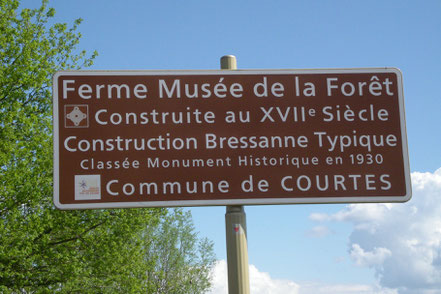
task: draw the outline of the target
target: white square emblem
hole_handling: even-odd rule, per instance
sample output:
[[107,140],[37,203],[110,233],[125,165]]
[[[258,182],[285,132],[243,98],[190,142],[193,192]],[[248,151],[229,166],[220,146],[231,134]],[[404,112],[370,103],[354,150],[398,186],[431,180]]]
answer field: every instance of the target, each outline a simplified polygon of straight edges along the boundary
[[100,175],[75,175],[75,200],[97,200],[101,199],[101,192]]

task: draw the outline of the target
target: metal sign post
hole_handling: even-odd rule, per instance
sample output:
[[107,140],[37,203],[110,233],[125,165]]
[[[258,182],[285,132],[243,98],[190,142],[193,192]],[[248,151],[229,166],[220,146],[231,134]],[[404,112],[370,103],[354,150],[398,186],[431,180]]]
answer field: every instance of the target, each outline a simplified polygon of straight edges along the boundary
[[246,294],[250,293],[249,272],[247,242],[246,215],[243,206],[227,206],[225,215],[226,229],[227,260],[228,270],[228,288],[230,294],[236,293],[241,294]]
[[[226,231],[227,258],[228,272],[228,285],[229,293],[246,294],[250,293],[249,274],[247,242],[246,215],[243,206],[227,206],[225,215]],[[236,57],[231,55],[226,55],[221,58],[221,69],[226,70],[236,70],[237,66]]]

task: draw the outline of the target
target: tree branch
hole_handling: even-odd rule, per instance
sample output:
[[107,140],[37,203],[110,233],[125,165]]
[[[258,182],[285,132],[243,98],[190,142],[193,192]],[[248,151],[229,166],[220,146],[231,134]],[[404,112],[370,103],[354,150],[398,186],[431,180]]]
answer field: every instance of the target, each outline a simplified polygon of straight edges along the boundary
[[81,237],[89,232],[94,229],[104,224],[107,221],[103,221],[91,227],[80,234],[76,236],[71,238],[58,241],[54,242],[51,242],[47,245],[52,246],[54,246],[69,242],[74,241],[80,239],[81,239]]

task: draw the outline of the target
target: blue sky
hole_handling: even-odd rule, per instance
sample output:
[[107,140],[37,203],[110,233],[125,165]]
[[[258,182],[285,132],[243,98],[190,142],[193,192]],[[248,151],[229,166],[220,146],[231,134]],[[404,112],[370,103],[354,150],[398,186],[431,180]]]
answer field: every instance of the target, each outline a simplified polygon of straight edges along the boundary
[[[239,69],[278,69],[378,67],[390,66],[402,69],[404,80],[404,91],[411,171],[421,186],[414,186],[414,197],[408,204],[386,205],[295,205],[246,207],[250,263],[254,266],[254,277],[268,277],[282,292],[287,282],[293,282],[292,293],[418,293],[441,288],[441,271],[435,261],[438,255],[441,261],[441,247],[427,247],[435,273],[434,281],[417,280],[408,285],[391,282],[406,276],[391,277],[387,271],[397,272],[390,263],[402,247],[398,244],[384,243],[389,232],[401,228],[409,213],[419,208],[418,216],[428,209],[425,201],[441,196],[441,171],[436,172],[441,166],[441,1],[378,0],[374,1],[343,0],[297,1],[179,1],[53,0],[49,4],[57,10],[56,21],[72,23],[78,16],[85,20],[79,28],[83,35],[80,47],[90,51],[96,50],[100,53],[92,69],[218,69],[220,57],[227,54],[236,54]],[[224,207],[191,208],[197,231],[215,242],[215,251],[219,260],[226,260]],[[420,223],[428,227],[427,234],[434,234],[434,230],[441,222],[435,210],[431,210],[426,219],[420,219]],[[441,239],[431,239],[424,235],[402,228],[409,235],[407,241],[422,244],[440,243]],[[23,5],[29,7],[36,6],[38,1],[26,0]],[[409,253],[406,258],[421,259],[421,255]],[[219,283],[213,293],[225,293]],[[254,288],[254,293],[265,293],[263,288]],[[362,227],[375,227],[375,233]],[[391,212],[383,215],[383,209]]]

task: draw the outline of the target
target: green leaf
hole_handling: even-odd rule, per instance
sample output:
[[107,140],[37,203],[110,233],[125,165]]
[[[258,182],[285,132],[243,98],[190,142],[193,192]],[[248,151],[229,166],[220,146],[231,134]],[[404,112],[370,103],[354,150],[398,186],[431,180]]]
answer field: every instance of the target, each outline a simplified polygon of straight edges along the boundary
[[56,10],[47,7],[48,1],[44,0],[40,8],[19,10],[19,0],[1,0],[0,5],[0,131],[0,293],[203,293],[209,286],[208,275],[214,260],[211,242],[204,240],[199,240],[192,224],[190,215],[180,210],[168,212],[164,209],[126,209],[75,211],[60,211],[55,209],[52,200],[52,104],[51,93],[52,75],[57,71],[91,66],[97,55],[96,50],[89,58],[86,52],[78,48],[81,36],[77,29],[82,19],[75,20],[73,26],[63,23],[49,24],[49,18],[54,16]]

